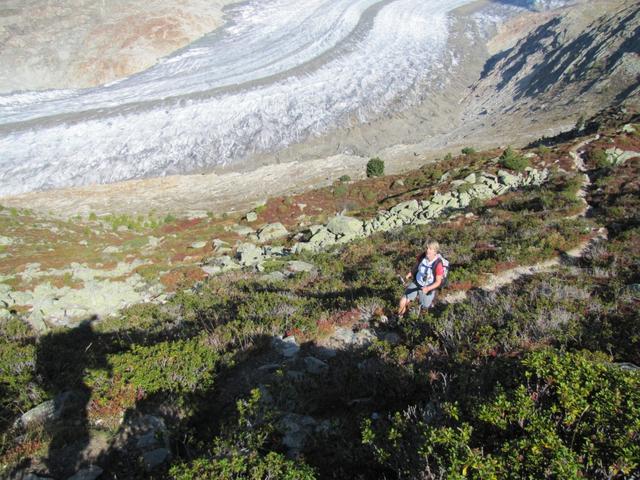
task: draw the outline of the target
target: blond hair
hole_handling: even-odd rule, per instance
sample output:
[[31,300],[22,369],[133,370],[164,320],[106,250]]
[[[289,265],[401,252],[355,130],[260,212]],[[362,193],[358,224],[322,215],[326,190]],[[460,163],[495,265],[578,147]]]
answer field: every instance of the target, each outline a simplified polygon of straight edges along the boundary
[[440,250],[440,246],[438,242],[433,240],[428,240],[426,242],[425,240],[424,246],[425,250],[428,248],[432,248],[437,254]]

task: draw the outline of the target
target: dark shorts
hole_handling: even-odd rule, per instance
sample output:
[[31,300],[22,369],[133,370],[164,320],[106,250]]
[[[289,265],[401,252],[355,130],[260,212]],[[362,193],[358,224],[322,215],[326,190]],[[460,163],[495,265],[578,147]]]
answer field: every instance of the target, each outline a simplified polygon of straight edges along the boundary
[[432,304],[435,298],[436,290],[431,290],[428,294],[422,293],[422,288],[418,286],[414,282],[410,282],[406,288],[404,295],[409,301],[411,301],[418,297],[422,308],[428,309]]

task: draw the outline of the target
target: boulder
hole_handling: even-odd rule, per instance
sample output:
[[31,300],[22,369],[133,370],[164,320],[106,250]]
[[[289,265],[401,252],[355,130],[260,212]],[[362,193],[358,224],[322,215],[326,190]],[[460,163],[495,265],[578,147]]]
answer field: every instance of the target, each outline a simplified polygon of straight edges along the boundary
[[293,273],[308,272],[312,272],[316,270],[316,268],[313,264],[301,261],[289,261],[287,265],[287,270]]
[[208,274],[213,275],[223,273],[228,271],[240,269],[241,265],[229,256],[224,254],[223,256],[215,258],[207,265],[200,268]]
[[207,246],[207,242],[205,241],[199,241],[192,243],[189,248],[194,249],[201,249]]
[[160,238],[152,236],[148,236],[147,241],[147,246],[151,248],[155,248],[159,246],[162,240],[162,238]]
[[261,279],[264,281],[268,282],[281,281],[285,280],[287,277],[283,272],[277,271],[275,271],[268,274],[262,275]]
[[336,242],[336,238],[335,234],[331,232],[326,228],[318,229],[314,235],[310,238],[308,243],[316,246],[317,247],[323,247],[335,244]]
[[248,236],[254,234],[255,234],[255,230],[250,227],[236,224],[230,227],[225,227],[225,230],[231,231],[239,235],[244,236]]
[[229,243],[219,239],[214,239],[212,242],[213,250],[214,252],[219,253],[226,253],[231,251],[231,247]]
[[632,133],[636,132],[636,128],[631,124],[626,124],[622,127],[621,131],[624,133]]
[[390,209],[390,212],[394,214],[408,213],[412,215],[417,211],[418,211],[420,207],[417,200],[411,200],[409,201],[401,202]]
[[145,470],[149,472],[157,468],[170,458],[170,451],[166,448],[159,448],[146,452],[142,454],[142,458]]
[[375,335],[368,329],[364,329],[354,332],[350,329],[339,327],[338,326],[330,337],[330,342],[340,344],[343,346],[366,346],[373,342]]
[[0,246],[9,246],[13,244],[14,243],[14,239],[12,239],[12,238],[0,235]]
[[284,256],[288,254],[289,253],[287,249],[284,248],[286,247],[280,246],[267,246],[263,247],[264,256]]
[[237,257],[239,261],[241,266],[253,266],[258,264],[264,259],[263,254],[262,248],[259,247],[251,243],[242,243],[237,249]]
[[329,365],[323,361],[314,357],[310,356],[304,358],[305,367],[308,372],[314,374],[320,374],[324,373],[329,370]]
[[94,480],[98,478],[103,473],[103,469],[96,465],[91,465],[90,467],[80,470],[72,476],[66,480]]
[[[483,183],[476,183],[467,193],[473,198],[483,199],[487,199],[492,198],[494,194],[491,188],[487,185]],[[500,184],[495,183],[496,187]]]
[[363,235],[363,223],[361,220],[351,217],[341,215],[337,215],[328,222],[326,228],[332,233],[336,235]]
[[309,416],[305,416],[293,413],[289,413],[281,418],[277,425],[278,430],[284,435],[282,443],[292,451],[300,451],[305,445],[307,438],[314,432],[317,425],[316,420]]
[[277,223],[268,224],[258,231],[258,238],[261,243],[267,242],[275,239],[287,236],[289,232],[287,230],[282,223],[276,222]]
[[625,151],[621,149],[617,148],[613,148],[605,150],[607,157],[608,162],[614,165],[619,165],[625,162],[631,158],[638,157],[640,156],[640,153],[633,151]]
[[248,212],[245,217],[246,221],[251,223],[256,221],[258,217],[257,213],[252,211],[253,212]]
[[462,209],[463,208],[467,207],[471,202],[472,198],[468,193],[464,192],[461,192],[459,196],[459,205]]
[[68,411],[73,405],[77,403],[77,396],[71,392],[64,392],[53,399],[44,402],[23,414],[14,424],[14,428],[29,430],[35,427],[46,427],[60,420],[66,411]]
[[476,175],[475,173],[471,173],[462,180],[467,183],[472,183],[472,184],[476,183],[477,179]]
[[281,337],[275,337],[272,341],[272,345],[275,350],[283,356],[289,358],[296,356],[300,348],[297,343],[294,336],[290,336],[285,338]]
[[511,174],[503,170],[499,170],[498,173],[498,177],[501,183],[506,186],[510,187],[514,187],[518,185],[519,181],[518,177]]

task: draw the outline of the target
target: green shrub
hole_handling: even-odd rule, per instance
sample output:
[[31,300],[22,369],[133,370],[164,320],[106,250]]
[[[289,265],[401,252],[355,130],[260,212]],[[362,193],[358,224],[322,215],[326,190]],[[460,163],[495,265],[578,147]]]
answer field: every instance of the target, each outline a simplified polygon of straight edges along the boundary
[[592,150],[589,155],[589,159],[599,168],[610,168],[613,164],[604,149],[597,148]]
[[371,178],[372,177],[376,177],[384,175],[384,161],[377,157],[369,160],[366,167],[366,173],[367,177]]
[[150,346],[133,345],[130,351],[123,354],[109,356],[114,375],[119,375],[127,382],[149,394],[161,391],[190,392],[207,389],[213,382],[217,365],[220,360],[219,354],[204,344],[203,338],[198,337],[188,340],[167,341]]
[[501,155],[499,161],[500,165],[511,170],[518,171],[524,171],[525,168],[530,166],[530,163],[528,159],[518,154],[509,146]]
[[465,155],[472,155],[476,153],[475,149],[471,147],[464,147],[463,149],[462,147],[461,153]]
[[347,182],[351,181],[351,177],[348,175],[343,175],[339,177],[339,181],[343,182]]
[[343,184],[339,184],[334,187],[333,192],[334,197],[338,197],[339,198],[347,196],[348,192],[348,186]]
[[[516,377],[507,379],[505,386],[498,385],[488,399],[465,397],[467,405],[459,406],[444,402],[436,413],[424,406],[413,407],[376,422],[365,420],[362,425],[362,443],[370,448],[376,460],[401,477],[417,478],[421,471],[439,472],[442,478],[512,479],[533,478],[626,478],[640,467],[640,444],[636,441],[640,424],[640,375],[608,364],[603,358],[589,353],[560,353],[553,350],[542,350],[530,354],[511,370]],[[425,421],[435,414],[442,419],[438,422]]]
[[300,461],[288,460],[280,453],[273,451],[265,451],[267,440],[274,430],[271,413],[265,410],[260,400],[260,390],[254,388],[249,399],[236,402],[239,415],[237,424],[228,429],[228,433],[215,439],[213,449],[208,455],[189,462],[175,465],[169,471],[170,477],[179,480],[204,479],[219,480],[238,480],[242,479],[259,480],[313,480],[315,476],[313,469]]

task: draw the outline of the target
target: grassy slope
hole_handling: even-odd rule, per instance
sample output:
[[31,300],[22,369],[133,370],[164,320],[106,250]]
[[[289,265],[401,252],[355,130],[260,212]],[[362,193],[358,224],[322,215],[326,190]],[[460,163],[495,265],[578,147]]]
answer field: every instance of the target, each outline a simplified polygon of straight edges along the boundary
[[[25,240],[6,248],[12,255],[0,272],[6,275],[35,260],[44,268],[60,268],[73,260],[95,266],[134,259],[149,235],[165,238],[161,246],[146,255],[153,265],[139,268],[146,277],[159,279],[177,294],[165,305],[137,305],[106,321],[74,330],[56,330],[37,339],[16,315],[1,323],[0,384],[0,462],[6,471],[29,458],[58,477],[74,472],[69,460],[99,431],[113,438],[125,413],[160,412],[168,421],[174,442],[173,477],[263,478],[265,469],[283,478],[427,477],[525,478],[590,476],[623,478],[640,463],[637,445],[639,421],[638,375],[606,367],[601,358],[573,352],[604,352],[606,361],[640,363],[637,283],[640,248],[638,229],[638,158],[614,169],[587,162],[593,184],[588,199],[595,212],[588,218],[570,218],[583,208],[576,195],[581,179],[568,154],[571,143],[540,150],[532,162],[553,167],[552,181],[541,187],[518,191],[469,208],[470,215],[380,234],[328,252],[301,257],[317,266],[318,272],[267,285],[253,272],[236,272],[203,281],[197,262],[211,250],[192,252],[188,247],[193,241],[213,238],[238,239],[223,228],[239,219],[209,218],[187,221],[151,222],[147,219],[111,219],[114,225],[130,223],[128,232],[105,231],[96,220],[65,223],[47,219],[64,233],[49,238],[50,226],[40,227],[31,212],[8,211],[0,217],[6,231]],[[391,312],[403,290],[395,274],[407,270],[426,235],[438,239],[453,266],[449,289],[470,292],[465,302],[439,306],[420,318],[414,313],[395,330],[400,342],[377,340],[371,347],[346,349],[330,360],[328,374],[297,379],[287,373],[305,368],[299,362],[284,363],[271,374],[256,367],[277,360],[269,346],[272,336],[293,332],[305,351],[314,355],[336,326],[387,329],[376,324],[382,312]],[[363,217],[408,198],[421,198],[448,185],[435,183],[444,171],[453,172],[450,180],[495,167],[490,161],[499,151],[466,155],[441,163],[439,172],[429,167],[401,176],[342,183],[296,197],[270,199],[256,223],[280,220],[291,229],[298,221],[313,225],[340,209]],[[524,277],[492,294],[476,290],[491,273],[552,258],[590,238],[598,227],[607,227],[610,241],[596,242],[575,265],[562,265],[552,273]],[[8,427],[19,412],[70,388],[78,393],[80,406],[65,425],[19,437]],[[297,461],[286,460],[277,421],[287,411],[326,421],[327,428],[312,435]],[[106,449],[96,461],[112,476],[144,476],[140,464],[114,449]],[[638,150],[638,134],[617,134],[612,129],[586,153],[615,145]],[[87,248],[80,251],[67,243],[70,236],[87,240]],[[263,391],[238,407],[235,402],[261,385]],[[105,258],[103,248],[117,244],[122,250]]]

